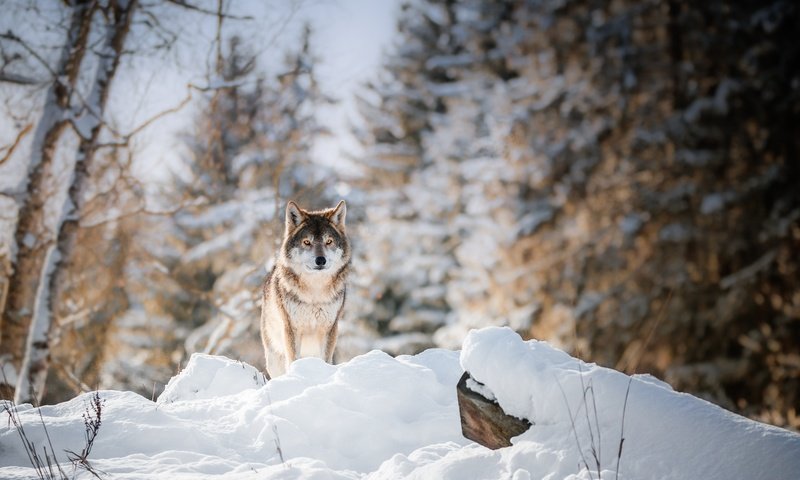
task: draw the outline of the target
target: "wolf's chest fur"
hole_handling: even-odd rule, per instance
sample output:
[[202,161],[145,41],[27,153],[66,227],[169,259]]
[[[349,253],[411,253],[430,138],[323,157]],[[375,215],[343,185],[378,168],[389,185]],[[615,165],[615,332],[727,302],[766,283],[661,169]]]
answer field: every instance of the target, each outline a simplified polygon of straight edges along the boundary
[[332,326],[336,319],[339,311],[343,303],[343,295],[339,294],[338,295],[328,296],[316,295],[309,299],[301,299],[291,294],[284,302],[284,307],[293,327],[299,331],[304,332]]
[[[287,352],[292,359],[310,356],[324,358],[330,361],[330,334],[335,335],[335,328],[345,301],[345,286],[343,276],[318,274],[312,278],[290,273],[278,266],[270,276],[265,288],[264,303],[262,307],[262,337],[276,358],[283,358]],[[272,371],[282,371],[279,367]]]

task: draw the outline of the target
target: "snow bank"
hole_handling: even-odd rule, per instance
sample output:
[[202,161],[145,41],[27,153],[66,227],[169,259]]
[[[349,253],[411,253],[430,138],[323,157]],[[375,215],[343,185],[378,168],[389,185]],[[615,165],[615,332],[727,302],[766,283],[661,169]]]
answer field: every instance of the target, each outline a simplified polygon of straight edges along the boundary
[[[294,478],[369,479],[423,478],[598,479],[614,479],[625,392],[630,383],[624,430],[625,440],[619,478],[639,479],[686,478],[790,478],[800,470],[800,436],[739,417],[696,398],[672,391],[667,385],[647,376],[628,377],[618,372],[583,363],[541,342],[524,342],[509,329],[491,328],[470,333],[460,354],[434,348],[416,356],[391,357],[376,350],[336,367],[312,358],[296,361],[285,376],[266,382],[257,368],[222,357],[195,354],[182,372],[171,380],[156,402],[129,392],[103,391],[103,423],[90,458],[92,466],[113,479]],[[462,438],[455,388],[463,366],[510,412],[531,419],[535,425],[508,448],[492,451]],[[35,409],[25,404],[18,409],[29,438],[40,448],[46,444],[40,413],[60,460],[66,460],[65,450],[81,451],[84,428],[82,416],[90,399],[88,393],[63,404]],[[0,422],[0,478],[35,478],[15,428]],[[77,478],[94,478],[89,473],[77,470]],[[594,444],[600,463],[599,470],[591,451]],[[581,391],[589,387],[585,404]]]
[[195,353],[191,357],[186,367],[180,374],[172,378],[158,398],[157,404],[167,404],[179,401],[209,399],[237,394],[249,389],[258,388],[266,384],[267,380],[263,373],[251,366],[240,361],[235,361],[224,357]]
[[[620,436],[624,437],[623,451],[619,464],[620,475],[631,478],[702,478],[706,480],[742,478],[779,479],[796,478],[800,469],[800,436],[781,429],[749,420],[691,395],[674,392],[669,385],[648,375],[628,376],[616,371],[581,362],[543,342],[535,341],[524,342],[509,328],[488,328],[471,332],[464,342],[461,358],[462,367],[495,396],[504,411],[516,416],[529,419],[535,426],[516,439],[514,448],[531,443],[546,446],[548,452],[569,453],[558,461],[562,473],[569,472],[577,460],[595,470],[599,460],[600,470],[616,470]],[[598,461],[592,453],[594,447]]]
[[[262,375],[254,367],[222,357],[195,354],[180,375],[173,378],[155,403],[131,392],[101,391],[105,404],[100,432],[90,458],[92,465],[112,478],[206,478],[226,473],[226,478],[360,478],[378,468],[383,461],[398,453],[408,455],[419,447],[444,442],[469,443],[460,436],[460,423],[454,387],[460,375],[457,353],[433,349],[412,357],[393,358],[377,350],[356,358],[344,365],[332,366],[312,357],[295,362],[287,374],[264,384]],[[66,460],[63,450],[82,450],[84,425],[81,416],[90,400],[90,393],[58,405],[40,408],[59,459]],[[0,478],[36,478],[16,433],[3,419],[0,428]],[[40,447],[46,443],[37,410],[28,405],[19,406],[20,417],[29,437]],[[77,478],[93,478],[87,472]]]

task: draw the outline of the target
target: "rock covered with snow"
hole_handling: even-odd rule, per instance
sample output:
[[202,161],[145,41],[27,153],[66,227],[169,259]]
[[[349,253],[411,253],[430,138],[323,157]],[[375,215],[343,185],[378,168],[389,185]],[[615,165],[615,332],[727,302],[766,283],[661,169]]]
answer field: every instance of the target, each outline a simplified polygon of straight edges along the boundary
[[[549,450],[569,452],[568,462],[588,463],[589,468],[596,471],[617,470],[628,478],[686,478],[721,479],[742,478],[783,479],[795,477],[800,469],[800,436],[779,428],[749,420],[696,397],[673,391],[669,385],[648,375],[629,376],[614,370],[582,362],[544,342],[536,341],[525,342],[511,329],[494,327],[471,332],[465,340],[461,354],[461,366],[493,396],[507,413],[530,420],[535,426],[515,439],[515,448],[529,442],[546,446]],[[618,461],[620,437],[624,438],[622,454]]]
[[263,373],[251,365],[242,362],[229,359],[225,357],[196,353],[191,356],[184,370],[178,375],[170,379],[164,390],[158,397],[157,404],[163,405],[183,401],[202,399],[210,399],[238,394],[248,389],[258,388],[266,384],[267,380]]

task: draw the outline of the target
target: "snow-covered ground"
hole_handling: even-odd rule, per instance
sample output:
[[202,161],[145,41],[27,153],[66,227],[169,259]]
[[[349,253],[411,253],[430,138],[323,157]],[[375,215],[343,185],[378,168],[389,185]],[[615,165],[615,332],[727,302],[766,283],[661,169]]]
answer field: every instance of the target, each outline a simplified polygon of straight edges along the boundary
[[[797,478],[800,467],[800,435],[745,419],[690,395],[674,392],[669,386],[649,376],[629,376],[577,360],[543,342],[524,342],[508,328],[486,328],[469,334],[460,353],[435,349],[417,355],[394,358],[377,350],[335,367],[313,358],[297,361],[285,376],[266,382],[255,367],[222,357],[195,355],[183,371],[173,378],[155,402],[130,392],[103,391],[102,425],[89,459],[102,478],[253,478],[358,478],[381,479],[411,478],[608,479],[674,479]],[[462,438],[455,386],[465,367],[508,412],[527,418],[534,424],[528,432],[514,439],[511,447],[493,451]],[[84,444],[84,415],[91,400],[91,393],[58,405],[41,407],[40,412],[28,405],[19,406],[19,415],[28,436],[40,451],[47,444],[39,412],[59,459],[66,461],[64,450],[80,451]],[[4,420],[0,427],[0,478],[36,478],[15,428]],[[95,478],[78,468],[77,478]],[[617,457],[621,436],[625,437],[621,458]],[[64,471],[71,476],[74,470],[68,463]]]

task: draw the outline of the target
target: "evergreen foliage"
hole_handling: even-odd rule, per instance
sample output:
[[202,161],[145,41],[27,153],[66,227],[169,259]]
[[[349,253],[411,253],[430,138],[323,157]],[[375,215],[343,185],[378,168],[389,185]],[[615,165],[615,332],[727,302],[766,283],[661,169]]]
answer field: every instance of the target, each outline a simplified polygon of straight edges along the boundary
[[430,333],[438,346],[456,347],[469,328],[498,323],[510,325],[524,335],[547,339],[597,362],[630,371],[651,371],[681,388],[704,395],[723,405],[777,423],[788,422],[798,398],[800,313],[797,285],[800,206],[797,125],[800,112],[800,52],[792,36],[800,18],[790,2],[672,2],[505,1],[414,2],[401,19],[397,52],[388,57],[379,83],[370,86],[374,100],[363,108],[367,124],[365,165],[372,176],[380,168],[395,174],[364,185],[367,209],[364,261],[359,267],[366,300],[360,311],[380,333],[392,336],[394,353],[412,353],[426,345],[415,332]]
[[[311,29],[305,28],[296,51],[287,52],[281,72],[270,76],[264,73],[238,37],[230,38],[216,77],[209,82],[211,90],[206,104],[200,108],[194,129],[186,135],[185,170],[175,173],[171,204],[186,206],[171,216],[153,219],[140,235],[153,251],[153,257],[139,266],[136,274],[146,276],[132,283],[152,286],[136,295],[137,305],[127,317],[133,325],[147,320],[150,328],[164,329],[156,338],[169,341],[158,349],[168,355],[153,354],[148,363],[161,371],[172,371],[194,352],[222,354],[260,364],[263,354],[258,335],[260,286],[265,274],[264,262],[269,262],[280,242],[282,209],[289,198],[302,202],[324,202],[324,172],[311,166],[309,151],[315,138],[325,133],[314,116],[316,108],[331,101],[319,89],[314,70],[315,59],[310,45]],[[141,375],[147,378],[169,378],[162,375]]]

